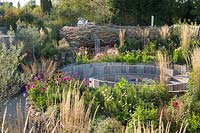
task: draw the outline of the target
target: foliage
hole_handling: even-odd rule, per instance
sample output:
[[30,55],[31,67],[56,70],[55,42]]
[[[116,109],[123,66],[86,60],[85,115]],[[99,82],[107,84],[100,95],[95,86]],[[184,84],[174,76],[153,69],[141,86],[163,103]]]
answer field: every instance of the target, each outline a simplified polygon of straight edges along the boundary
[[17,94],[21,86],[20,85],[21,80],[19,71],[18,70],[19,64],[22,59],[23,59],[22,53],[23,45],[24,47],[23,43],[20,43],[14,44],[14,33],[12,30],[8,32],[9,36],[9,42],[7,43],[2,43],[1,45],[2,47],[0,51],[0,65],[1,63],[0,70],[0,78],[1,76],[0,85],[0,99],[1,99],[12,96],[12,95]]
[[150,107],[144,107],[147,106],[143,103],[141,104],[140,102],[139,106],[138,104],[133,115],[133,117],[136,121],[138,119],[139,121],[145,123],[145,124],[149,122],[149,121],[154,122],[154,124],[156,123],[158,118],[157,115],[157,111],[153,105],[154,104],[150,105],[148,106]]
[[75,59],[76,63],[81,64],[88,63],[89,61],[89,57],[87,48],[81,47],[80,47],[76,54],[76,55]]
[[40,45],[44,40],[41,36],[39,30],[38,32],[38,28],[34,26],[28,25],[28,26],[24,23],[26,22],[21,22],[19,19],[17,22],[17,27],[16,36],[19,40],[24,42],[24,48],[23,53],[27,53],[27,58],[29,59],[33,59],[35,55],[34,52],[35,54],[35,47],[36,45]]
[[93,100],[90,101],[87,108],[86,107],[84,103],[84,94],[80,95],[79,89],[78,87],[80,86],[73,86],[76,87],[72,90],[69,90],[66,96],[64,91],[63,93],[62,100],[60,107],[60,117],[61,125],[64,125],[60,132],[88,132],[90,131],[91,115],[91,109],[93,101]]
[[84,64],[89,62],[88,55],[77,55],[75,61],[76,59],[76,63],[80,64]]
[[40,5],[43,12],[50,12],[52,7],[52,3],[51,0],[40,0],[41,5],[40,3]]
[[75,86],[76,87],[81,91],[83,90],[84,86],[84,84],[82,84],[86,81],[80,81],[76,72],[75,74],[70,76],[70,75],[62,73],[59,72],[52,77],[46,80],[44,79],[44,75],[38,74],[40,75],[36,75],[26,86],[26,89],[29,97],[32,102],[33,100],[34,105],[39,109],[45,111],[47,110],[48,105],[52,105],[58,103],[60,103],[62,100],[62,96],[63,90],[66,94],[69,90],[73,90]]
[[55,42],[49,35],[49,31],[46,31],[46,32],[42,29],[40,29],[37,27],[33,25],[28,25],[27,27],[26,23],[19,20],[17,23],[17,28],[16,35],[19,40],[24,42],[25,46],[24,51],[24,53],[27,53],[27,56],[25,61],[34,61],[35,56],[38,61],[41,57],[42,57],[54,59],[55,57],[60,58],[62,49],[58,49]]
[[[161,111],[160,117],[158,123],[159,121],[159,125],[157,126],[155,126],[153,121],[150,121],[146,123],[144,123],[138,120],[136,122],[136,119],[134,118],[129,122],[126,128],[126,132],[131,133],[153,133],[157,132],[162,133],[160,132],[169,133],[174,132],[172,127],[170,126],[172,125],[169,121],[165,126],[163,121],[162,118],[162,113]],[[181,133],[186,133],[187,125],[188,124],[182,123],[180,128],[177,130],[175,131]]]
[[33,82],[35,83],[29,82],[28,87],[26,87],[28,91],[29,97],[30,100],[33,101],[34,104],[37,109],[44,111],[46,111],[47,105],[47,96],[45,94],[45,88],[41,82],[39,81],[41,80],[36,80],[38,81]]
[[71,25],[71,24],[76,25],[77,21],[78,18],[81,17],[86,19],[90,21],[95,21],[93,22],[102,24],[107,23],[110,21],[112,14],[109,9],[109,5],[107,2],[107,0],[92,0],[94,1],[88,0],[61,0],[55,4],[50,14],[52,15],[50,16],[55,18],[54,20],[58,22]]
[[187,120],[189,124],[189,131],[192,133],[196,133],[200,131],[200,114],[197,114],[193,112],[192,113],[191,115]]
[[138,40],[133,38],[129,38],[125,40],[125,44],[121,47],[120,46],[120,51],[123,52],[135,50],[140,50],[138,49],[142,50],[144,47],[142,42],[140,41],[142,40]]
[[98,121],[100,122],[96,124],[98,125],[94,128],[94,132],[97,133],[109,133],[107,132],[121,133],[123,131],[123,127],[121,123],[115,119],[113,118],[107,118],[103,120]]
[[[38,50],[36,53],[37,56],[35,57],[39,58],[42,57],[54,59],[57,55],[59,59],[61,52],[60,54],[60,50],[55,47],[55,45],[51,44],[43,44],[42,46],[40,45],[39,47],[39,44],[37,48],[36,46],[36,50]],[[40,50],[41,50],[41,53],[37,52]]]
[[30,132],[53,132],[58,133],[71,132],[69,133],[76,132],[84,132],[86,133],[90,131],[90,129],[91,119],[93,115],[90,111],[92,106],[93,101],[91,100],[87,106],[84,105],[84,94],[80,94],[79,90],[77,90],[78,88],[71,91],[69,91],[65,94],[66,93],[63,93],[62,98],[62,102],[58,105],[54,105],[50,106],[49,111],[50,115],[47,114],[47,112],[38,112],[31,104],[31,106],[27,108],[27,113],[24,117],[21,102],[16,104],[16,110],[12,110],[17,112],[16,113],[16,121],[15,123],[14,119],[6,118],[5,116],[9,117],[7,112],[8,112],[6,107],[5,112],[2,116],[3,116],[2,121],[0,121],[1,126],[0,130],[3,132],[7,132],[8,131],[11,133],[24,133],[28,130],[30,130]]
[[[166,91],[162,87],[158,85],[148,86],[145,85],[138,87],[132,85],[127,83],[128,82],[124,79],[120,82],[112,88],[111,87],[103,86],[98,89],[96,93],[96,96],[100,102],[100,105],[105,108],[106,111],[119,120],[124,124],[131,119],[131,114],[135,111],[137,106],[141,105],[143,107],[153,104],[157,107],[162,104],[160,99],[164,100],[166,97]],[[146,103],[144,104],[139,104],[141,103]]]
[[34,75],[41,74],[42,74],[44,79],[47,79],[52,77],[57,68],[57,62],[54,61],[49,59],[41,58],[41,64],[39,64],[36,60],[31,64],[26,64],[28,65],[21,63],[21,67],[24,72],[28,78],[29,77],[30,77]]
[[[156,19],[155,20],[155,24],[158,25],[168,24],[169,25],[176,22],[180,19],[183,21],[185,20],[189,20],[199,22],[199,11],[200,13],[199,6],[200,8],[199,0],[186,1],[178,0],[172,0],[168,1],[164,0],[153,0],[149,1],[141,0],[127,0],[123,2],[114,0],[112,0],[108,2],[110,2],[110,6],[111,10],[114,15],[112,21],[113,23],[123,25],[150,25],[150,20],[152,15],[154,15]],[[123,9],[128,9],[126,10]]]
[[191,55],[191,61],[193,69],[193,73],[191,75],[191,79],[193,83],[193,87],[192,85],[193,88],[191,88],[193,93],[194,99],[196,100],[200,100],[200,71],[199,67],[200,69],[200,64],[199,60],[200,56],[200,48],[196,47],[198,48],[194,48],[193,51],[193,53]]
[[0,26],[4,26],[8,28],[10,27],[8,26],[12,26],[15,31],[17,28],[17,24],[16,24],[19,19],[20,19],[25,22],[26,22],[27,26],[29,24],[33,24],[39,27],[43,27],[43,23],[42,25],[39,24],[43,18],[42,17],[44,17],[44,15],[42,16],[42,13],[40,13],[40,16],[38,12],[37,14],[35,10],[34,12],[35,6],[32,5],[31,2],[28,2],[23,8],[19,8],[7,6],[5,3],[4,5],[0,7]]
[[184,54],[183,53],[182,48],[180,47],[176,49],[173,51],[173,62],[179,64],[185,64],[186,63]]
[[117,54],[112,54],[112,55],[105,53],[98,53],[91,62],[126,62],[127,64],[144,63],[151,63],[155,61],[155,55],[151,55],[147,50],[140,51],[142,50],[139,50],[135,51],[129,51],[119,54],[121,53]]
[[6,5],[2,6],[0,8],[0,17],[1,15],[0,20],[0,25],[2,26],[6,26],[8,29],[11,25],[15,31],[16,27],[16,23],[20,16],[21,12],[21,10],[19,9],[10,7]]

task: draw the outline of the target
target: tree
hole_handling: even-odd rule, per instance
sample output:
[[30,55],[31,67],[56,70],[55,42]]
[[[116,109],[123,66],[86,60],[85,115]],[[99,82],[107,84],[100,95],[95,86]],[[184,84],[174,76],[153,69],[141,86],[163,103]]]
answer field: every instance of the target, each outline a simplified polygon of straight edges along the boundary
[[24,42],[24,47],[23,52],[26,53],[27,53],[27,55],[26,59],[29,61],[34,60],[35,54],[35,46],[38,45],[42,45],[43,41],[44,43],[44,38],[42,38],[39,31],[38,32],[38,28],[33,25],[30,25],[29,23],[28,27],[26,23],[19,20],[18,19],[17,24],[16,36],[20,41]]
[[17,7],[19,10],[21,6],[19,1],[18,0]]
[[52,19],[50,20],[55,20],[57,24],[58,23],[61,24],[76,25],[78,18],[81,17],[87,19],[87,20],[95,22],[99,24],[109,23],[111,19],[112,15],[112,13],[110,10],[109,4],[109,0],[61,0],[56,3],[55,4],[50,14]]
[[182,21],[190,19],[192,21],[194,21],[200,19],[200,0],[147,0],[110,0],[111,10],[114,15],[112,19],[112,22],[117,24],[128,25],[138,25],[136,24],[143,25],[150,25],[150,21],[151,15],[155,15],[155,24],[158,25],[168,24],[169,25],[175,23],[181,19]]
[[138,25],[136,24],[145,25],[150,25],[150,20],[152,15],[154,15],[156,19],[156,21],[159,20],[161,21],[157,23],[165,23],[162,21],[165,21],[167,13],[168,13],[167,11],[169,7],[169,5],[168,1],[164,0],[152,0],[148,1],[144,0],[110,0],[111,9],[114,15],[113,20],[113,22],[115,22],[118,24],[127,25],[131,24],[132,25]]
[[41,8],[43,12],[48,13],[51,11],[52,5],[52,4],[51,0],[40,0],[40,2]]

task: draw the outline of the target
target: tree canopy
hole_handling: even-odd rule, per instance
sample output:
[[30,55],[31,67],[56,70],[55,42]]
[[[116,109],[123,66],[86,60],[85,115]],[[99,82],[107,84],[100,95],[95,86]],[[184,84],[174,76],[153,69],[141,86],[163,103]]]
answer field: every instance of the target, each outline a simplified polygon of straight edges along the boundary
[[110,9],[111,9],[114,15],[112,21],[113,23],[125,25],[132,25],[136,24],[143,25],[150,25],[150,20],[152,15],[154,15],[156,24],[159,25],[167,23],[167,24],[171,24],[180,20],[186,20],[190,19],[192,21],[200,21],[200,0],[147,0],[109,0],[110,5]]

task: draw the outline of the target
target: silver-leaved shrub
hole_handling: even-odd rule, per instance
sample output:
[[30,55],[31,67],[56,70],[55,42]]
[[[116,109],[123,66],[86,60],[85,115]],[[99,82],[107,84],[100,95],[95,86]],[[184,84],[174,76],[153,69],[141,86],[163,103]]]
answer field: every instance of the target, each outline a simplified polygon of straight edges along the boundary
[[7,98],[17,93],[19,90],[21,86],[21,76],[18,71],[18,68],[23,57],[21,54],[23,47],[23,43],[16,43],[16,40],[14,40],[14,31],[10,30],[8,33],[9,38],[7,42],[0,44],[0,100]]

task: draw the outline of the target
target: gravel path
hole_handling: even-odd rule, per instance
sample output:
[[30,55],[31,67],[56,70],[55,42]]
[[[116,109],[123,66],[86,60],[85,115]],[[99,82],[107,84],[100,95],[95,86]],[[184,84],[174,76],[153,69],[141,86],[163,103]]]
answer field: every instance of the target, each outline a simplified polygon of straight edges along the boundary
[[17,104],[20,104],[21,102],[21,107],[23,115],[25,115],[25,111],[26,99],[27,98],[23,97],[23,93],[21,93],[21,94],[6,101],[2,103],[0,103],[0,116],[3,116],[5,109],[6,106],[7,108],[7,116],[10,116],[12,120],[16,120],[17,117],[16,112],[17,112],[16,109]]

